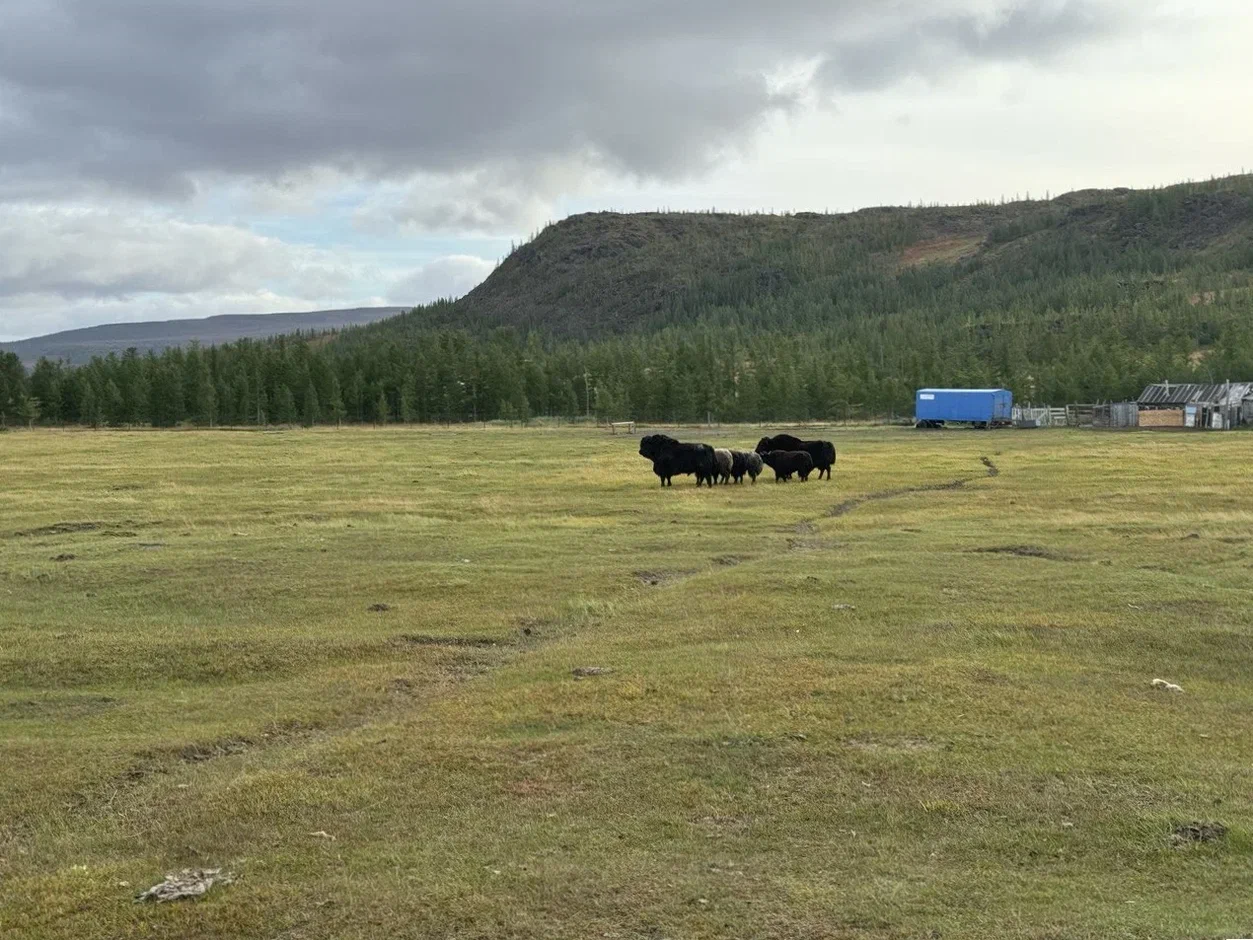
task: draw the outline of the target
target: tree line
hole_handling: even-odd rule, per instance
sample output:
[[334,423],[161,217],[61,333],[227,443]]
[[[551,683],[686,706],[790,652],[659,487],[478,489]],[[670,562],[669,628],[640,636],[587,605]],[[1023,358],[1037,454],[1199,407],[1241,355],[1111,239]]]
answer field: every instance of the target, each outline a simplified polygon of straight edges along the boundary
[[[650,219],[658,234],[635,238],[630,217],[574,219],[552,226],[502,264],[492,304],[446,301],[335,335],[302,335],[100,357],[78,367],[41,359],[28,373],[13,354],[0,353],[0,423],[160,427],[418,422],[525,421],[541,417],[670,422],[840,420],[911,414],[915,388],[1008,386],[1018,400],[1046,404],[1127,400],[1151,382],[1253,380],[1253,240],[1249,228],[1253,178],[1135,193],[1108,203],[970,209],[997,220],[973,258],[904,265],[902,252],[935,226],[961,227],[961,210],[934,209],[806,219],[711,219],[679,227],[670,217]],[[638,301],[636,312],[586,335],[569,327],[586,311]],[[509,325],[510,303],[526,312]],[[667,243],[671,228],[687,241]]]
[[1240,305],[1214,304],[1168,315],[1150,308],[1113,308],[1041,318],[1006,314],[994,321],[957,315],[934,319],[904,315],[819,330],[762,329],[750,323],[711,321],[581,343],[503,327],[482,333],[435,329],[396,339],[385,333],[276,339],[103,357],[77,368],[41,359],[28,374],[13,354],[0,354],[0,423],[103,426],[272,425],[415,422],[528,421],[539,416],[670,422],[840,420],[911,414],[914,390],[922,386],[1009,387],[1017,400],[1050,403],[1131,399],[1153,381],[1212,381],[1253,376],[1253,327]]

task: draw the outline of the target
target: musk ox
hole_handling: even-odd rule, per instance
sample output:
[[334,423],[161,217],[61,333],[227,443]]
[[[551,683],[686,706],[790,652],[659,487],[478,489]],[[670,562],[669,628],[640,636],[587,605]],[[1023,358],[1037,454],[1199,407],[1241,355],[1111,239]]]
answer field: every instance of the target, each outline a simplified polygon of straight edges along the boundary
[[810,454],[802,450],[795,451],[773,450],[761,455],[763,462],[774,470],[776,482],[790,479],[793,473],[797,474],[802,481],[807,481],[809,475],[814,468],[814,463]]
[[741,483],[744,476],[748,475],[754,484],[757,477],[762,471],[763,463],[761,456],[754,452],[731,450],[732,460],[732,477],[737,484]]
[[728,449],[718,448],[714,450],[715,460],[715,473],[720,483],[724,484],[728,483],[732,474],[733,466],[733,458],[732,451]]
[[756,452],[763,455],[773,450],[796,451],[803,451],[809,454],[813,461],[813,466],[819,470],[819,480],[825,472],[828,481],[831,476],[831,469],[836,461],[836,451],[833,443],[829,441],[804,441],[785,433],[771,437],[764,437],[757,443]]
[[646,436],[641,439],[639,451],[640,455],[652,461],[654,473],[659,477],[662,486],[670,486],[674,475],[695,475],[698,486],[706,482],[712,488],[715,474],[715,458],[713,448],[705,444],[680,442],[666,435],[657,434]]
[[748,467],[747,472],[750,477],[751,483],[755,484],[756,479],[763,471],[763,460],[760,454],[753,452],[747,452],[747,463]]

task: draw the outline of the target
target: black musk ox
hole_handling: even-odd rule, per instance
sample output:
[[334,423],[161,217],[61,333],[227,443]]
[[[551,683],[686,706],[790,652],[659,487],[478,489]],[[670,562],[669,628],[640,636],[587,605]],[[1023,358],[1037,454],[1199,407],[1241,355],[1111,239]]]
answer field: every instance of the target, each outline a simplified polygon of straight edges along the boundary
[[733,459],[732,450],[719,448],[714,450],[715,458],[715,470],[718,481],[722,484],[728,483],[732,475],[733,465]]
[[676,475],[695,475],[698,486],[706,482],[712,488],[715,475],[715,459],[714,450],[710,445],[695,443],[682,443],[662,433],[643,437],[640,443],[639,454],[653,462],[654,473],[659,477],[662,486],[672,485],[672,477]]
[[786,451],[804,451],[810,455],[814,468],[819,469],[819,480],[825,472],[828,481],[831,476],[831,470],[836,460],[836,452],[833,443],[828,441],[804,441],[787,434],[781,434],[773,437],[764,437],[757,443],[756,453],[763,455],[771,451],[779,450]]
[[814,468],[814,461],[808,452],[801,450],[793,451],[773,450],[761,455],[763,462],[774,470],[776,482],[789,480],[794,472],[803,481],[807,481],[809,475]]
[[758,476],[762,471],[763,463],[761,456],[757,453],[734,450],[731,451],[732,459],[732,465],[731,476],[737,484],[741,483],[744,476],[749,476],[753,484]]

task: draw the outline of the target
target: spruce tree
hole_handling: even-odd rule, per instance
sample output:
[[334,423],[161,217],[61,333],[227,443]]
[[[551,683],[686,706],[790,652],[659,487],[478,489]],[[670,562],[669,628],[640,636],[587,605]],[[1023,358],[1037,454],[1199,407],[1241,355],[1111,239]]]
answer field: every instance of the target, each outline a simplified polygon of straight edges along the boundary
[[406,424],[414,421],[416,417],[416,380],[412,374],[408,374],[401,387],[400,398],[400,420]]
[[42,403],[38,397],[24,396],[19,404],[18,413],[19,417],[27,423],[29,429],[33,429],[33,425],[35,421],[39,420],[42,412]]
[[318,422],[320,415],[320,411],[317,392],[311,380],[305,389],[304,404],[304,425],[307,427],[312,427]]
[[119,387],[111,377],[105,384],[102,403],[105,419],[111,426],[117,426],[123,423],[125,419],[125,399]]
[[217,391],[206,367],[202,371],[196,391],[196,400],[195,407],[197,423],[203,426],[213,427],[217,421],[218,401]]
[[275,410],[277,423],[284,425],[294,424],[296,419],[296,407],[292,390],[285,384],[281,384],[277,392]]
[[332,376],[331,383],[330,400],[328,404],[329,416],[335,421],[337,428],[341,426],[347,412],[342,396],[340,384],[337,377]]

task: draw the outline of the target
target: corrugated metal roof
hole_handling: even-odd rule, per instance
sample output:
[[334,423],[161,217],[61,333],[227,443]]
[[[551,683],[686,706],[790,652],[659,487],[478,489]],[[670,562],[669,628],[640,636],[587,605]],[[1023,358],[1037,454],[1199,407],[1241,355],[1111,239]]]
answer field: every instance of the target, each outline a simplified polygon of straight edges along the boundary
[[1206,384],[1153,384],[1146,387],[1137,400],[1138,405],[1160,407],[1181,406],[1192,403],[1231,405],[1238,404],[1246,398],[1253,397],[1253,383],[1246,382]]
[[940,392],[948,394],[955,393],[962,393],[966,394],[977,393],[985,394],[1008,391],[1007,389],[999,388],[976,389],[968,388],[921,388],[916,391],[920,393],[936,393]]

